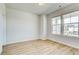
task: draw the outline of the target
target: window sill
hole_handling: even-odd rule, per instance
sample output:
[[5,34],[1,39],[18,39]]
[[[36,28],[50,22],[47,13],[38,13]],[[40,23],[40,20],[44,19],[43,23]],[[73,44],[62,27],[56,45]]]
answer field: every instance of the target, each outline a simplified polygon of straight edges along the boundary
[[69,36],[71,35],[67,36],[69,35],[59,34],[52,34],[50,35],[60,36],[72,38],[78,38],[79,40],[79,36]]

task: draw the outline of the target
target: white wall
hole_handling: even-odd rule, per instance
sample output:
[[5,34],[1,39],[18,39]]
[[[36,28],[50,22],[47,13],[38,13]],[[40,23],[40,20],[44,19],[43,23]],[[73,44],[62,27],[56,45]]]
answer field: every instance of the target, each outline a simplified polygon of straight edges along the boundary
[[37,20],[39,20],[37,15],[30,13],[22,11],[15,9],[7,8],[7,18],[6,16],[7,20],[7,44],[18,42],[31,40],[34,39],[39,39],[39,25],[38,27],[39,23],[38,25],[39,21]]
[[0,4],[0,54],[2,51],[2,45],[4,45],[6,41],[6,28],[4,27],[6,27],[5,23],[6,25],[5,13],[5,5],[4,4]]
[[3,45],[7,44],[6,43],[6,7],[4,3],[3,8]]
[[68,13],[79,10],[79,4],[75,4],[68,6],[62,9],[56,11],[52,13],[48,14],[47,19],[48,17],[47,25],[48,23],[48,32],[47,30],[48,34],[47,33],[48,39],[49,39],[62,43],[76,48],[79,48],[79,38],[71,37],[69,37],[61,35],[55,35],[51,34],[51,28],[50,24],[51,26],[51,21],[50,21],[52,17],[59,16],[57,15],[62,15]]
[[47,37],[47,19],[46,15],[40,15],[39,18],[40,22],[39,20],[40,24],[39,22],[40,26],[39,25],[40,31],[39,29],[40,32],[40,39],[41,39],[45,40]]

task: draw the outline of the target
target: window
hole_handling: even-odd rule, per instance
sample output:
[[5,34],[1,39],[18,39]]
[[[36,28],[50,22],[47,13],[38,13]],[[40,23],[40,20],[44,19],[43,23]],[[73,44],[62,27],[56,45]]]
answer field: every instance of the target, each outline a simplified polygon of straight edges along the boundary
[[60,34],[61,32],[61,17],[54,17],[56,18],[52,18],[52,34]]
[[[52,30],[52,34],[60,34],[64,35],[71,36],[79,37],[79,11],[78,11],[71,13],[60,16],[52,18],[51,24],[52,22],[52,28],[51,26]],[[61,20],[62,20],[62,21],[61,22]]]
[[[64,35],[73,36],[78,36],[78,26],[79,20],[78,22],[79,18],[78,20],[79,15],[76,15],[73,13],[69,14],[63,16],[64,24]],[[73,14],[73,15],[72,16],[72,14]]]

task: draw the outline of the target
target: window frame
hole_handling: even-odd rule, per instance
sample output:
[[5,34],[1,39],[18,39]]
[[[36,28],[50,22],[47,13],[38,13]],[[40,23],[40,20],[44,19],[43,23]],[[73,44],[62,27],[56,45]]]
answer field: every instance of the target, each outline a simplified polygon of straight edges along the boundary
[[[75,17],[78,17],[78,22],[71,22],[73,20],[71,18],[74,17],[76,16],[73,16],[68,17],[70,18],[70,22],[68,23],[64,23],[64,25],[63,23],[65,29],[65,27],[65,25],[70,25],[74,24],[75,26],[75,24],[79,25],[79,15],[78,15]],[[65,30],[66,29],[63,30],[63,34],[68,36],[77,36],[78,38],[79,35],[77,32],[78,35],[72,34],[67,35],[69,34],[68,33],[66,35],[65,32],[64,33]],[[78,29],[77,31],[79,32]],[[63,20],[65,20],[64,18]],[[78,27],[77,26],[77,28],[78,28]],[[73,30],[74,30],[74,29],[73,28]]]
[[[75,16],[78,16],[78,36],[72,36],[72,35],[64,35],[64,19],[63,18],[64,15],[67,15],[67,14],[59,15],[59,16],[56,16],[56,17],[60,17],[60,20],[61,20],[61,24],[60,24],[60,34],[54,34],[54,33],[52,33],[53,31],[52,31],[52,27],[54,27],[51,25],[52,27],[51,27],[51,32],[53,35],[61,35],[61,36],[67,36],[67,37],[76,37],[76,38],[79,38],[79,14]],[[52,22],[52,19],[55,18],[55,17],[53,17],[51,18],[51,22]],[[71,14],[71,13],[68,13],[68,14]],[[77,12],[76,10],[75,12]],[[72,12],[74,14],[74,12]],[[51,24],[53,24],[51,23]],[[78,12],[79,12],[79,11]],[[75,22],[74,22],[75,23]],[[71,24],[72,24],[72,23]]]
[[[60,24],[57,23],[57,19],[56,20],[56,24],[52,24],[54,23],[52,22],[54,18],[57,18],[57,17],[52,18],[51,23],[52,21],[51,25],[52,31],[51,33],[57,35],[55,34],[60,35],[61,33],[61,18],[62,17],[58,16],[60,19]],[[56,33],[53,33],[53,26],[56,26]],[[57,33],[57,26],[60,26],[60,33]]]

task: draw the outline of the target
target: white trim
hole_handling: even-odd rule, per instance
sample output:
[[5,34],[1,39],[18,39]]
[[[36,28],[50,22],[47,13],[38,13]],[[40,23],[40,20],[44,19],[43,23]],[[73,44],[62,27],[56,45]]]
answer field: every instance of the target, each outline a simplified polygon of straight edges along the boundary
[[0,55],[2,52],[2,44],[0,47]]
[[23,39],[19,41],[16,41],[12,42],[14,41],[10,42],[6,42],[5,46],[6,45],[16,43],[27,41],[34,40],[38,40],[40,38],[29,38],[29,40],[27,39]]
[[69,43],[62,41],[51,38],[47,38],[50,40],[61,43],[62,44],[75,48],[79,49],[79,46],[74,44]]

